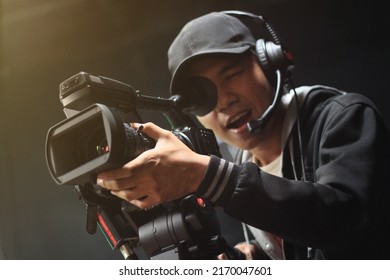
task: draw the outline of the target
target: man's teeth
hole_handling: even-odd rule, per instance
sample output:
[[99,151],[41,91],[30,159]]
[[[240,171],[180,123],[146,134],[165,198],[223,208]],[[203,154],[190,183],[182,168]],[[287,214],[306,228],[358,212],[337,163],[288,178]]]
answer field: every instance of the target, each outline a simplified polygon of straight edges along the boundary
[[237,121],[246,115],[247,115],[248,112],[244,112],[240,114],[231,119],[231,120],[229,125]]
[[240,127],[249,121],[251,112],[248,109],[248,111],[241,113],[232,118],[227,126],[228,129],[236,129]]

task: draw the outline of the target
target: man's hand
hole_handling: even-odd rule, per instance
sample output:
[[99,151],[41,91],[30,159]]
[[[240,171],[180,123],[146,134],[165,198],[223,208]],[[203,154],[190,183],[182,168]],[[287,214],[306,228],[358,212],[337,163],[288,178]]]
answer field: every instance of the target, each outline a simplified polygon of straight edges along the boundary
[[[104,188],[111,190],[111,193],[141,208],[149,208],[164,202],[171,201],[185,196],[196,191],[200,184],[206,171],[210,158],[209,156],[201,155],[194,152],[183,143],[170,131],[161,128],[151,123],[142,124],[142,132],[155,140],[156,144],[155,148],[146,151],[120,168],[100,173],[98,177],[97,183]],[[132,124],[133,129],[138,129],[141,124]]]
[[[241,252],[245,255],[245,260],[260,259],[269,259],[267,255],[259,248],[255,245],[251,243],[248,244],[244,242],[241,242],[233,247]],[[228,259],[225,254],[221,254],[216,257],[220,260],[224,260]]]

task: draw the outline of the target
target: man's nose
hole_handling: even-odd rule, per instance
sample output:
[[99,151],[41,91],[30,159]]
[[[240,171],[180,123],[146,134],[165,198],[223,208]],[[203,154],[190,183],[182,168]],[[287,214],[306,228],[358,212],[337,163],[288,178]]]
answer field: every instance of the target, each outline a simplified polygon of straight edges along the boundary
[[217,95],[218,97],[216,109],[220,112],[225,112],[231,109],[232,106],[239,100],[238,95],[234,93],[234,92],[227,89],[222,88],[218,87],[217,90]]

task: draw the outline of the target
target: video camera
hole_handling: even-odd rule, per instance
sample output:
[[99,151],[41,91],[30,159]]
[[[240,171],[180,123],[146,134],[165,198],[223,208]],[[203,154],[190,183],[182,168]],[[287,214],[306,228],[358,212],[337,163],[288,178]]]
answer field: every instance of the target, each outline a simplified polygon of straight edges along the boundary
[[191,195],[169,203],[165,203],[147,210],[141,209],[111,194],[96,184],[96,177],[99,172],[119,167],[155,146],[155,141],[143,133],[132,128],[127,122],[142,122],[140,111],[150,111],[162,113],[170,123],[172,131],[179,139],[194,151],[201,154],[221,156],[213,131],[196,126],[195,121],[186,113],[191,112],[201,115],[210,111],[215,105],[216,99],[214,86],[211,82],[200,77],[196,77],[188,81],[189,88],[185,95],[178,95],[167,98],[142,95],[130,85],[105,77],[81,72],[60,83],[59,96],[67,118],[49,129],[46,141],[46,158],[50,174],[58,185],[73,185],[87,206],[87,232],[94,234],[98,225],[113,249],[119,249],[125,259],[138,259],[134,249],[141,246],[149,258],[158,258],[172,249],[180,259],[207,259],[229,249],[220,233],[220,228],[215,209],[204,199]]

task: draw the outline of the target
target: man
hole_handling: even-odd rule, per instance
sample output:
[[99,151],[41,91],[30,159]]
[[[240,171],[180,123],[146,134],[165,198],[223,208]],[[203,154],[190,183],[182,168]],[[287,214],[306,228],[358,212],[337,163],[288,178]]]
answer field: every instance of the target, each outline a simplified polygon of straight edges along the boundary
[[[98,183],[116,195],[142,208],[146,208],[194,193],[223,208],[226,213],[249,226],[255,238],[254,242],[241,244],[237,248],[258,258],[289,259],[389,259],[389,187],[385,177],[389,170],[390,142],[389,132],[374,105],[365,97],[323,86],[305,87],[289,90],[284,83],[289,80],[291,58],[281,45],[270,26],[260,17],[248,14],[216,12],[194,19],[183,28],[168,51],[169,66],[173,75],[171,85],[172,94],[185,94],[188,79],[201,76],[213,82],[217,95],[217,104],[211,112],[197,117],[201,124],[213,130],[217,137],[242,151],[239,155],[235,164],[216,157],[196,154],[187,147],[170,132],[149,123],[142,125],[144,133],[157,140],[156,147],[143,153],[138,157],[121,168],[99,174]],[[260,23],[269,34],[270,39],[256,37],[241,17]],[[135,129],[141,124],[134,124]]]

